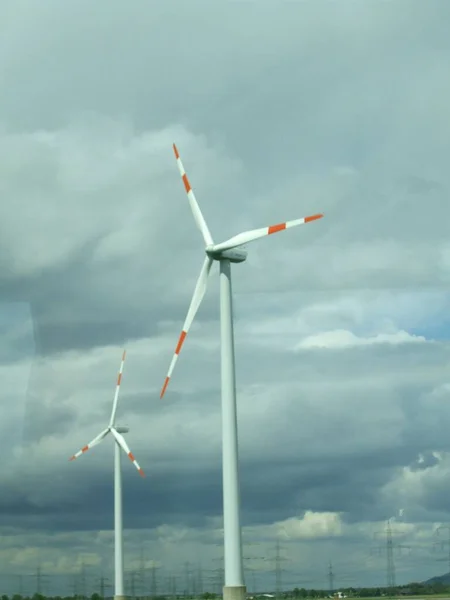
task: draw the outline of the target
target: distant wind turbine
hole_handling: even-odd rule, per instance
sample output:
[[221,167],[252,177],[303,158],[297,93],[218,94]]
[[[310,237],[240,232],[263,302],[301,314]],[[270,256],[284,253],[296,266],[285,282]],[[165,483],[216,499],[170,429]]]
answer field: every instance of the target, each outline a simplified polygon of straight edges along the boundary
[[141,476],[146,476],[136,460],[125,440],[121,434],[129,432],[129,428],[124,426],[116,426],[116,415],[121,381],[126,353],[124,350],[117,380],[116,388],[111,415],[108,427],[104,430],[88,444],[68,460],[74,460],[102,441],[110,432],[115,440],[114,484],[114,513],[115,535],[115,600],[124,600],[124,573],[123,550],[122,498],[121,459],[121,448],[133,463]]
[[220,265],[221,360],[223,484],[224,538],[225,579],[224,600],[244,600],[246,593],[246,589],[244,584],[240,516],[238,461],[238,447],[233,323],[231,273],[230,263],[240,263],[246,261],[247,253],[242,246],[247,243],[274,233],[319,219],[324,215],[319,214],[241,233],[219,244],[215,244],[192,190],[175,143],[173,147],[179,171],[186,190],[193,215],[204,241],[206,254],[194,292],[184,325],[161,392],[161,399],[165,393],[180,351],[205,294],[209,274],[213,261],[218,261]]

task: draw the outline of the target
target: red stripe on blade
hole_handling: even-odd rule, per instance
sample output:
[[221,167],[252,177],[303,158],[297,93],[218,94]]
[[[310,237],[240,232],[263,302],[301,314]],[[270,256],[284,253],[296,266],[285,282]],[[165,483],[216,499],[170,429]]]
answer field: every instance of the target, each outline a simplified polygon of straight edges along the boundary
[[134,455],[130,452],[128,455],[131,461],[135,461],[135,459]]
[[144,472],[142,469],[138,469],[139,472],[142,477],[145,477],[145,473]]
[[82,448],[82,451],[83,453],[87,451],[89,448],[90,447],[86,446]]
[[169,382],[170,378],[168,377],[166,377],[161,393],[160,396],[161,399],[163,397]]
[[317,214],[315,215],[309,216],[305,218],[305,223],[307,223],[321,218],[325,215],[321,214]]
[[122,375],[120,372],[118,375],[117,386],[119,386],[121,382]]
[[173,148],[175,155],[176,159],[179,159],[179,154],[176,146],[174,142],[173,147]]
[[186,174],[185,173],[182,177],[183,182],[187,193],[189,193],[191,190],[190,184]]
[[183,344],[186,338],[187,334],[184,329],[180,335],[180,337],[177,346],[175,350],[175,354],[178,355],[181,350]]
[[268,235],[281,231],[285,229],[286,229],[286,223],[283,223],[272,226],[271,225],[268,229]]

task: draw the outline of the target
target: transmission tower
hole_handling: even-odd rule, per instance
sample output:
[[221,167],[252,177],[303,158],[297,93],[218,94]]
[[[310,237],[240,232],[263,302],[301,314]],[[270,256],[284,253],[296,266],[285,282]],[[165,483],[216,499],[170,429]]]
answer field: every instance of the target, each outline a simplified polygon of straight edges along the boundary
[[35,577],[36,577],[36,593],[39,595],[43,595],[43,585],[48,584],[48,579],[48,575],[44,575],[42,572],[42,569],[40,564],[38,564]]
[[[251,575],[251,579],[252,583],[250,590],[251,589],[252,594],[256,594],[257,588],[257,574],[259,571],[258,569],[252,566],[247,566],[246,564],[245,568],[246,572],[247,572]],[[260,559],[265,561],[265,557],[243,557],[244,562]]]
[[79,596],[78,597],[78,592],[79,584],[77,575],[74,575],[71,586],[73,594],[73,597],[77,600]]
[[130,570],[127,575],[127,579],[126,583],[128,588],[129,589],[131,598],[136,599],[136,581],[138,574],[135,570]]
[[[248,563],[259,560],[264,561],[266,560],[266,557],[251,555],[243,555],[243,560],[245,569],[245,573],[249,573],[252,582],[251,587],[252,593],[255,594],[257,587],[257,576],[256,576],[259,571],[256,567],[252,566],[248,566]],[[260,542],[243,540],[243,546],[246,553],[248,547],[260,546]]]
[[104,577],[103,574],[102,574],[99,580],[100,598],[103,600],[105,599],[105,591],[107,588],[111,588],[111,586],[108,582],[108,578]]
[[396,590],[395,571],[395,566],[393,552],[392,530],[391,529],[390,521],[388,520],[387,524],[386,535],[387,566],[387,587],[391,595],[395,594]]
[[201,596],[203,593],[203,572],[202,565],[203,564],[199,563],[197,569],[195,585],[194,595]]
[[376,532],[375,537],[383,534],[386,538],[385,544],[386,558],[387,595],[391,599],[395,597],[397,592],[396,587],[394,552],[396,549],[400,554],[402,549],[412,550],[409,546],[393,543],[392,535],[391,520],[387,519],[386,528],[384,532]]
[[23,597],[24,588],[23,583],[23,575],[14,575],[14,576],[17,580],[18,581],[17,586],[18,591],[17,594]]
[[148,597],[147,590],[146,572],[147,570],[145,564],[145,556],[143,543],[141,540],[140,549],[140,553],[138,573],[138,577],[140,592],[140,597]]
[[193,592],[193,573],[191,568],[191,564],[188,560],[184,564],[184,574],[185,584],[184,595],[186,598],[191,596]]
[[[257,587],[256,574],[258,571],[258,569],[252,566],[247,566],[247,563],[258,560],[265,561],[267,558],[260,556],[244,556],[243,559],[245,566],[245,571],[250,573],[251,575],[252,584],[251,589],[253,594],[255,594]],[[259,543],[255,542],[250,542],[245,545],[253,545],[251,546],[259,545]]]
[[86,568],[84,560],[83,560],[81,564],[80,575],[79,573],[80,580],[81,596],[83,600],[85,600],[87,596],[87,583]]
[[155,565],[155,561],[153,559],[151,570],[151,596],[155,599],[158,593],[157,571],[160,568]]
[[166,585],[167,591],[166,596],[167,596],[173,599],[176,597],[176,591],[175,576],[173,575],[169,575],[166,579]]
[[275,572],[276,588],[275,592],[277,600],[280,598],[282,591],[283,586],[282,581],[282,574],[283,570],[281,565],[282,561],[289,560],[285,557],[281,556],[280,551],[281,549],[279,539],[276,543],[275,566]]
[[217,568],[212,570],[214,574],[213,578],[214,580],[215,586],[217,591],[216,592],[218,596],[222,596],[223,592],[224,582],[224,572],[223,559],[218,558],[212,560],[217,561],[222,560],[222,561],[221,565]]
[[448,563],[448,570],[450,574],[450,525],[440,525],[442,526],[438,527],[435,533],[435,534],[438,538],[442,532],[446,530],[447,530],[448,534],[447,540],[441,540],[440,542],[436,542],[435,541],[434,546],[438,545],[443,551],[447,545],[448,555],[447,559]]
[[175,598],[177,597],[177,577],[176,575],[172,575],[171,578],[171,593],[174,599]]
[[331,559],[329,562],[328,579],[329,577],[329,586],[330,596],[333,596],[334,592],[334,576]]
[[[329,565],[327,573],[327,577],[328,585],[330,593],[330,596],[333,596],[339,588],[341,586],[336,586],[336,572],[333,567],[332,561],[329,559]],[[355,581],[355,578],[351,576],[339,574],[339,581],[347,582],[347,583]],[[309,580],[308,583],[311,583],[311,580]]]

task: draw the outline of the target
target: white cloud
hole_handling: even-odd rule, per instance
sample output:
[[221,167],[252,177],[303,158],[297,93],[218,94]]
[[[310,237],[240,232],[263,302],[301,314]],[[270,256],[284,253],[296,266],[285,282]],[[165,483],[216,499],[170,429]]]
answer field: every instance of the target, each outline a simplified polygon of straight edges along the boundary
[[305,515],[301,519],[295,518],[291,518],[275,525],[280,535],[288,539],[306,539],[335,536],[339,536],[342,532],[343,528],[339,513],[315,513],[311,511],[306,511]]
[[394,345],[410,343],[426,342],[425,337],[421,336],[412,335],[405,331],[401,330],[394,333],[380,333],[374,336],[368,337],[360,337],[354,334],[350,331],[342,330],[335,330],[333,331],[323,332],[313,336],[308,336],[295,347],[296,351],[305,349],[318,348],[339,349],[374,345],[385,344]]

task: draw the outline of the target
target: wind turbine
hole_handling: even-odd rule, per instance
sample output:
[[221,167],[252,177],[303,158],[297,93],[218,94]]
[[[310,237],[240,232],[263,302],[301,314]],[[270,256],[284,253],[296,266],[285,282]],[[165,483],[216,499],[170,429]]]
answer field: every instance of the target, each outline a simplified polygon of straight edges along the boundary
[[129,428],[124,426],[116,426],[116,415],[121,381],[126,353],[124,350],[121,362],[117,382],[111,415],[108,427],[104,430],[88,444],[68,460],[74,460],[102,441],[110,432],[115,440],[114,485],[114,513],[115,535],[115,600],[124,600],[124,573],[123,550],[122,500],[121,459],[121,449],[126,453],[137,469],[141,476],[145,476],[143,471],[139,465],[127,444],[124,438],[121,434],[129,432]]
[[223,495],[225,577],[224,600],[244,600],[246,593],[243,572],[242,547],[240,519],[240,501],[238,463],[238,447],[234,345],[232,303],[231,269],[229,263],[240,263],[246,261],[247,253],[242,245],[262,237],[321,218],[323,214],[316,214],[311,216],[241,233],[219,244],[215,244],[199,207],[180,158],[176,145],[172,144],[181,177],[183,181],[194,218],[204,240],[206,254],[178,343],[159,397],[164,396],[175,365],[183,344],[206,291],[208,277],[213,261],[218,261],[220,266],[221,364],[222,429]]

